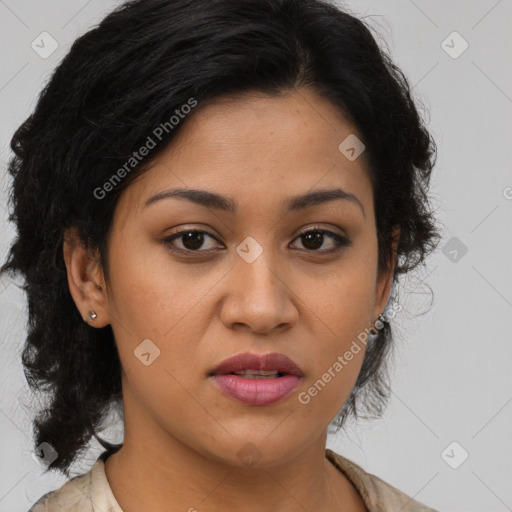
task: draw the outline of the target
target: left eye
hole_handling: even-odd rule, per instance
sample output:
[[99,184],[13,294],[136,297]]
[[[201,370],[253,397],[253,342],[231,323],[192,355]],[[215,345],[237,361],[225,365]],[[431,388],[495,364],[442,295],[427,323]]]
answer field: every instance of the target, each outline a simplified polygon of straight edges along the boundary
[[325,252],[333,252],[339,250],[343,247],[348,246],[350,243],[348,239],[342,236],[327,230],[321,229],[312,229],[314,230],[309,230],[302,233],[297,237],[297,241],[299,238],[306,250],[317,251],[323,244],[326,237],[334,241],[331,245],[331,248],[325,249]]
[[[302,233],[294,240],[300,240],[304,248],[299,250],[304,250],[316,252],[333,252],[339,250],[344,247],[350,245],[350,241],[345,237],[324,229],[312,229]],[[172,246],[172,249],[181,252],[207,252],[214,247],[215,244],[205,249],[203,246],[207,237],[216,240],[214,236],[205,231],[199,230],[183,230],[168,237],[163,240],[166,244]],[[324,244],[326,238],[331,239],[331,247],[318,251]],[[175,245],[175,241],[180,241],[181,247]],[[198,250],[203,247],[203,250]]]

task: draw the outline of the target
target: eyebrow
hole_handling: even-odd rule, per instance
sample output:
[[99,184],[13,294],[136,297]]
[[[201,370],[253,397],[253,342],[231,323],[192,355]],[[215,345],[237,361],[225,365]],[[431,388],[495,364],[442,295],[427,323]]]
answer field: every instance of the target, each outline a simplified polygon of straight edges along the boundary
[[[210,191],[196,189],[176,188],[172,188],[152,196],[145,201],[143,209],[163,199],[175,198],[188,200],[205,207],[235,214],[237,211],[237,203],[232,199]],[[301,210],[335,200],[343,200],[359,206],[365,218],[365,212],[364,207],[360,200],[354,195],[339,188],[333,189],[319,190],[288,198],[284,203],[283,208],[284,212],[291,212]]]

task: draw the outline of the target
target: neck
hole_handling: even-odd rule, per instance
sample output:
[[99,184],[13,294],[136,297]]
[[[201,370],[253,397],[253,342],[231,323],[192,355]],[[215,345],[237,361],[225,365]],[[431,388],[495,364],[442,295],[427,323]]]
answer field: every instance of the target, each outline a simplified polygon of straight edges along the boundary
[[[242,509],[246,512],[259,512],[268,510],[294,512],[309,510],[320,512],[343,510],[347,512],[360,512],[365,510],[361,497],[346,477],[325,458],[326,430],[319,438],[288,460],[279,460],[274,464],[259,468],[257,464],[251,467],[229,464],[207,453],[201,453],[188,443],[174,437],[146,417],[130,414],[125,420],[125,436],[122,448],[108,458],[105,464],[106,476],[115,497],[124,512],[133,512],[145,509],[155,512],[207,512]],[[138,418],[135,422],[128,418]]]

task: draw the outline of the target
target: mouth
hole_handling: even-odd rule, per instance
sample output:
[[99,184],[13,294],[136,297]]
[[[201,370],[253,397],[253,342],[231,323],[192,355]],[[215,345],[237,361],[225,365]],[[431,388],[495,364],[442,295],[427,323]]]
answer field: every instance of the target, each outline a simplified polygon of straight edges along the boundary
[[283,354],[273,353],[263,355],[244,353],[232,357],[224,361],[209,373],[209,377],[224,394],[238,401],[248,405],[267,405],[281,400],[287,397],[297,388],[304,376],[302,369],[293,361]]

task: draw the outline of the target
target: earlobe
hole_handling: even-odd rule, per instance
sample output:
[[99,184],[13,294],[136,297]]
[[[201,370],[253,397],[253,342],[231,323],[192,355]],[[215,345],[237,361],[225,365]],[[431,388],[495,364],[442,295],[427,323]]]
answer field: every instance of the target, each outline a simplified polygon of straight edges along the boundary
[[63,255],[66,267],[68,284],[70,292],[77,308],[85,322],[95,327],[104,327],[110,323],[108,312],[105,281],[98,254],[87,249],[80,238],[76,229],[71,227],[64,235],[63,250]]

